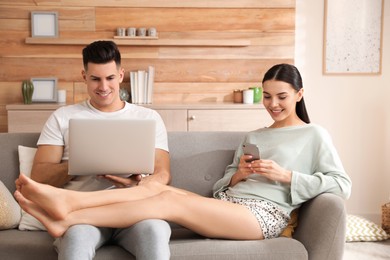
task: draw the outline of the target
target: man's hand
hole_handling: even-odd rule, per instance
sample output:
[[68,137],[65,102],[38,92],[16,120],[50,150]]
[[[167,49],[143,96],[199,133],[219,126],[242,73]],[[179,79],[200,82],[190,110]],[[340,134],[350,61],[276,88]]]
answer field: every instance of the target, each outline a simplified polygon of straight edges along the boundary
[[156,181],[164,184],[168,184],[170,180],[170,163],[169,154],[167,151],[160,149],[156,149],[155,156],[155,166],[154,173],[146,176],[139,174],[134,174],[127,178],[120,176],[107,174],[100,177],[106,179],[113,183],[116,187],[121,188],[130,187],[138,185],[142,185],[148,182]]
[[117,188],[122,188],[135,186],[139,184],[139,183],[142,179],[142,175],[140,174],[134,174],[129,177],[123,177],[116,175],[102,175],[102,178],[104,178],[108,180],[114,184]]

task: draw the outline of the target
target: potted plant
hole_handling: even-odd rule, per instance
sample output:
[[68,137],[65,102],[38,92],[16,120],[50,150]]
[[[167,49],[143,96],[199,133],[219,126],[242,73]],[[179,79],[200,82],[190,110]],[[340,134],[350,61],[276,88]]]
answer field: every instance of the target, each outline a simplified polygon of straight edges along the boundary
[[22,83],[22,92],[24,104],[31,104],[32,102],[32,98],[34,90],[34,86],[31,80],[24,80]]

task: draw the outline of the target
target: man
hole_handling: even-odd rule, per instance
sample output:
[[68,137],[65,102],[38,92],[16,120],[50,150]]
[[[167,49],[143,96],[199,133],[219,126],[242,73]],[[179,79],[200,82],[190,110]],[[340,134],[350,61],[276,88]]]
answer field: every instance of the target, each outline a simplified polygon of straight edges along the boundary
[[[82,75],[85,81],[90,99],[81,103],[60,108],[53,113],[46,123],[38,141],[38,148],[34,161],[31,176],[36,181],[68,189],[86,191],[105,189],[113,185],[120,188],[143,184],[152,181],[168,184],[170,180],[169,159],[166,130],[163,121],[156,111],[121,101],[119,96],[120,84],[123,80],[124,70],[121,66],[121,55],[115,43],[111,41],[95,41],[83,49],[83,66]],[[144,177],[140,175],[133,175],[130,179],[107,174],[103,176],[79,176],[73,177],[68,175],[68,126],[70,118],[105,118],[152,119],[156,120],[156,136],[155,167],[154,174]],[[55,240],[54,245],[58,253],[58,259],[93,259],[96,250],[107,242],[118,244],[131,253],[138,259],[169,259],[170,255],[168,243],[171,231],[167,222],[159,220],[147,220],[125,229],[98,228],[88,225],[75,225],[66,232],[63,237]]]

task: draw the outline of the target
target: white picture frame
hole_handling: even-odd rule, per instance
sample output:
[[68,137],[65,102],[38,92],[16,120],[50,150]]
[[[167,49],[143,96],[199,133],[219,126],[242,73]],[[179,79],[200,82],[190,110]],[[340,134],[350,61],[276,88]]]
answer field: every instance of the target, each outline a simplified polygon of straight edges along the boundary
[[40,11],[32,11],[31,14],[31,23],[32,37],[58,37],[58,12]]
[[57,102],[57,78],[31,78],[31,80],[34,86],[34,89],[32,97],[32,102]]
[[346,75],[361,74],[381,74],[382,53],[383,15],[384,4],[383,0],[325,0],[324,17],[323,74],[342,74]]

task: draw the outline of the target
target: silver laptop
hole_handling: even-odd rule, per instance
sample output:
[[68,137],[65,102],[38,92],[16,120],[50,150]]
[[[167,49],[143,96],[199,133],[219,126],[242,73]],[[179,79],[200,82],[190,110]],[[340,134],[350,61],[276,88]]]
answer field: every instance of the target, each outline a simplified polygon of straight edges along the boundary
[[103,119],[70,119],[69,126],[69,175],[91,175],[114,174],[128,175],[133,174],[151,174],[154,170],[155,144],[155,120]]

